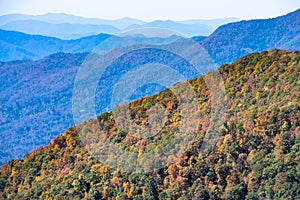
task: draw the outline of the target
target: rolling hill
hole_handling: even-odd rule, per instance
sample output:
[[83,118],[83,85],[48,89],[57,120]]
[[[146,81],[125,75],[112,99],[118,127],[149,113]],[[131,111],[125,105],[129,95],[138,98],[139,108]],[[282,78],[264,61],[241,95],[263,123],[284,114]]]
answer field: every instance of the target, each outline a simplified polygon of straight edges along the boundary
[[[247,55],[232,64],[223,65],[217,72],[224,84],[225,96],[214,103],[212,94],[216,87],[209,88],[209,83],[214,80],[215,72],[176,85],[155,95],[136,100],[128,105],[130,115],[133,122],[145,128],[151,119],[151,109],[160,104],[165,111],[166,121],[157,134],[144,138],[132,134],[129,129],[122,127],[116,114],[121,107],[72,127],[55,139],[49,145],[40,148],[27,155],[22,159],[12,160],[6,165],[2,166],[0,173],[0,196],[4,199],[126,199],[241,199],[299,199],[300,178],[299,174],[300,148],[299,95],[300,51],[291,52],[275,50]],[[102,160],[97,157],[97,153],[102,144],[100,138],[120,150],[136,155],[125,157],[129,165],[135,165],[134,158],[142,158],[150,152],[160,161],[172,160],[172,162],[157,168],[148,160],[141,160],[142,168],[137,171],[127,171],[122,163],[115,168],[104,163],[108,160],[118,162],[120,158],[112,156]],[[180,133],[180,127],[184,121],[183,114],[180,110],[188,107],[190,101],[180,102],[180,97],[191,98],[185,92],[184,87],[185,83],[190,84],[194,92],[199,108],[199,120],[188,120],[190,125],[197,126],[196,132],[189,133],[189,129],[185,128]],[[190,133],[195,136],[190,144],[181,154],[168,156],[162,149],[182,134],[188,138]],[[213,104],[221,102],[224,107],[224,118],[214,131],[219,131],[219,135],[214,134],[215,144],[211,148],[206,137],[214,123]],[[188,113],[190,117],[198,113],[197,109]],[[174,91],[179,91],[177,96]]]

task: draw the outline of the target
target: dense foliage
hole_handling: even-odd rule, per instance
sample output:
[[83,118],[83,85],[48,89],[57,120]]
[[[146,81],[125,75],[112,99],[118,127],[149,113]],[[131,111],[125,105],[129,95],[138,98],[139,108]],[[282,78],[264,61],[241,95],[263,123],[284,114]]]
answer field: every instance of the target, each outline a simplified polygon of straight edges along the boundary
[[[218,70],[224,82],[227,96],[226,102],[225,121],[222,127],[222,132],[213,151],[202,159],[199,155],[199,148],[203,141],[207,126],[210,122],[209,116],[211,105],[206,85],[203,76],[189,81],[198,95],[198,100],[201,114],[200,127],[194,142],[181,157],[167,167],[149,172],[129,173],[125,171],[107,166],[95,159],[84,145],[80,138],[79,131],[93,133],[96,124],[104,130],[110,141],[120,148],[129,151],[142,153],[154,149],[159,153],[159,147],[175,135],[180,122],[177,110],[177,101],[170,89],[164,91],[156,95],[134,101],[129,105],[131,116],[136,123],[146,125],[149,117],[147,111],[158,102],[164,106],[168,114],[166,125],[161,133],[148,141],[142,141],[119,129],[112,113],[105,113],[80,125],[72,127],[54,140],[48,146],[37,149],[20,160],[12,160],[6,165],[2,166],[0,173],[0,196],[5,199],[156,199],[300,199],[300,148],[299,97],[300,52],[291,52],[274,50],[249,55],[230,65],[224,65]],[[94,134],[89,137],[100,137]]]

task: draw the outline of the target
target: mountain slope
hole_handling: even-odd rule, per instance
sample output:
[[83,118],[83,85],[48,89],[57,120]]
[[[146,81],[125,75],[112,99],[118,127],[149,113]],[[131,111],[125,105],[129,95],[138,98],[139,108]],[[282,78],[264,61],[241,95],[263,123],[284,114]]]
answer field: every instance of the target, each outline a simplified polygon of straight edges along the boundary
[[212,34],[207,38],[201,42],[204,47],[210,54],[217,63],[221,64],[226,63],[230,63],[243,56],[253,52],[259,52],[270,49],[279,48],[277,49],[300,50],[300,9],[296,10],[296,11],[283,16],[271,19],[242,21],[221,26]]
[[[138,152],[140,156],[145,152],[154,150],[159,157],[160,147],[176,136],[181,121],[177,111],[178,100],[169,89],[156,95],[137,100],[129,105],[131,116],[136,123],[146,125],[149,118],[148,110],[155,104],[161,104],[167,112],[168,118],[162,132],[144,141],[127,133],[116,124],[116,119],[112,113],[105,113],[93,120],[87,121],[78,126],[74,126],[51,142],[48,146],[39,149],[27,155],[21,160],[12,160],[0,170],[0,195],[5,199],[25,199],[29,198],[58,199],[207,199],[299,199],[300,175],[299,163],[300,159],[300,128],[299,98],[300,52],[291,52],[275,50],[249,55],[230,65],[224,65],[218,71],[223,79],[227,97],[224,101],[226,106],[224,123],[220,130],[222,134],[217,137],[217,142],[211,153],[202,158],[200,149],[211,122],[209,118],[212,104],[204,77],[193,79],[189,81],[197,95],[200,111],[199,130],[193,142],[185,152],[172,163],[163,168],[146,173],[142,172],[130,173],[125,171],[121,168],[115,169],[105,165],[97,160],[91,153],[82,139],[82,133],[86,134],[96,143],[100,137],[99,133],[94,132],[97,127],[105,131],[103,136],[118,148],[131,152]],[[185,84],[180,84],[174,87],[180,88]],[[145,167],[151,167],[151,163],[146,163]]]

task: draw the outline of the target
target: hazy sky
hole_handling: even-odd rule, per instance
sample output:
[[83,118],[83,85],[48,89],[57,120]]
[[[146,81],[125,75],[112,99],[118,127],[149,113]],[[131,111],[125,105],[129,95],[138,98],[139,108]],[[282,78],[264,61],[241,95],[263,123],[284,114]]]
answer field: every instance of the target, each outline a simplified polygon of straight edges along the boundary
[[300,0],[104,0],[21,0],[0,0],[0,15],[14,13],[34,14],[55,13],[64,13],[73,14],[86,17],[93,17],[109,19],[113,19],[125,17],[132,17],[148,21],[156,19],[171,19],[175,20],[192,19],[236,17],[244,19],[263,18],[267,18],[274,17],[285,14],[300,8]]

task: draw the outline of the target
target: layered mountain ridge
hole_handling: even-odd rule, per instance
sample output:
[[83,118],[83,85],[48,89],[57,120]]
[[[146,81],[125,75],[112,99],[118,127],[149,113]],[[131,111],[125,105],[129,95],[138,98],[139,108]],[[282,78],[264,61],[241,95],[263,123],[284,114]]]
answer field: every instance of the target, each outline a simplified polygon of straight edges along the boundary
[[[230,63],[241,57],[253,52],[259,52],[276,48],[290,50],[299,50],[300,38],[299,36],[300,32],[299,22],[300,16],[300,9],[286,15],[271,19],[242,21],[226,24],[220,27],[207,37],[194,37],[196,40],[202,38],[198,41],[206,50],[214,61],[220,65],[226,63]],[[106,34],[102,34],[94,36],[90,36],[74,40],[62,40],[55,38],[31,35],[10,31],[0,30],[0,61],[22,60],[26,59],[35,60],[40,59],[53,53],[63,52],[68,53],[75,53],[90,52],[104,40],[110,36]],[[182,33],[178,28],[182,26],[172,21],[156,21],[146,24],[133,25],[127,31],[133,28],[144,28],[155,27],[164,29],[168,29]],[[192,35],[204,36],[198,31],[199,27],[207,25],[190,25],[187,20],[183,25],[184,29],[187,31],[197,32]],[[85,30],[86,28],[79,28]],[[17,35],[19,39],[16,40]],[[186,27],[188,24],[190,27]],[[44,27],[42,30],[46,30]]]
[[18,31],[30,34],[35,34],[47,36],[56,37],[63,39],[77,39],[81,37],[103,33],[108,34],[119,34],[126,31],[138,28],[143,28],[152,27],[170,29],[179,32],[188,36],[203,35],[209,35],[219,26],[230,22],[239,21],[239,19],[235,18],[216,19],[208,20],[187,20],[181,21],[159,20],[148,22],[127,17],[119,19],[113,20],[93,18],[87,18],[61,13],[48,13],[48,14],[33,16],[34,15],[15,14],[11,14],[0,16],[0,28],[5,30]]

